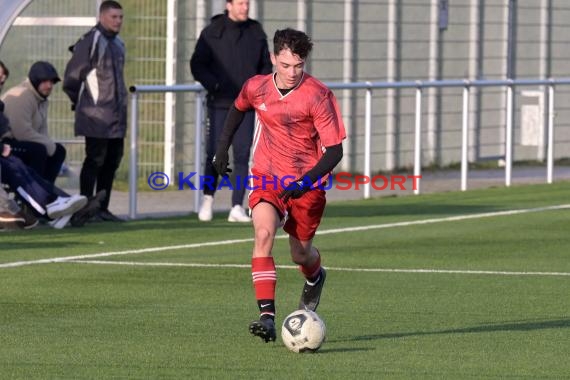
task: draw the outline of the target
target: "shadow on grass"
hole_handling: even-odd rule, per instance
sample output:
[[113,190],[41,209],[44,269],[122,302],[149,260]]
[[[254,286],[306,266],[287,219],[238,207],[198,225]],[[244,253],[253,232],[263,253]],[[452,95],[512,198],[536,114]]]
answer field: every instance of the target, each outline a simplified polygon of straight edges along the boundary
[[341,353],[354,352],[373,351],[376,349],[374,348],[337,348],[333,349],[321,348],[317,353],[326,354],[337,353],[337,352]]
[[195,236],[199,236],[202,231],[222,230],[223,229],[234,231],[241,229],[248,232],[252,231],[252,225],[249,223],[228,223],[225,218],[220,217],[216,220],[207,223],[201,222],[194,218],[175,216],[176,217],[154,218],[149,218],[125,221],[120,223],[112,222],[104,222],[88,223],[81,227],[74,227],[68,226],[62,230],[56,230],[46,225],[42,225],[32,230],[16,230],[14,235],[30,235],[32,232],[35,236],[42,235],[48,235],[50,236],[68,234],[73,235],[77,234],[94,233],[100,234],[150,230],[181,231],[186,231]]
[[450,329],[430,331],[400,332],[358,336],[345,339],[340,339],[337,341],[361,341],[385,339],[404,338],[414,336],[423,336],[449,334],[483,333],[490,332],[526,331],[542,330],[547,329],[553,329],[570,328],[570,319],[559,319],[555,320],[533,321],[527,321],[493,324],[488,324],[477,326],[454,329]]
[[16,242],[2,242],[2,251],[17,250],[32,250],[36,249],[40,250],[43,248],[49,247],[50,249],[55,248],[66,248],[83,244],[85,244],[84,242],[80,241],[51,242],[47,243],[44,241],[32,242],[34,241],[20,241]]

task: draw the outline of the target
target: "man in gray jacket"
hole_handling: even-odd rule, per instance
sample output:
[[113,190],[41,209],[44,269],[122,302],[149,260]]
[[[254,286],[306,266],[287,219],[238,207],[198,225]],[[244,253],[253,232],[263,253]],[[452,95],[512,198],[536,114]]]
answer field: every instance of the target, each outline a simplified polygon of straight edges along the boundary
[[60,81],[57,71],[51,63],[43,61],[37,61],[30,67],[27,79],[7,91],[1,98],[4,104],[4,110],[7,120],[0,129],[0,134],[3,142],[12,145],[13,154],[22,159],[27,165],[31,167],[43,178],[53,184],[59,174],[66,155],[66,149],[60,144],[55,142],[48,132],[48,111],[49,103],[48,98],[51,94],[55,84]]
[[124,141],[127,125],[127,91],[124,80],[125,46],[119,35],[123,20],[123,11],[119,2],[106,0],[102,2],[99,8],[99,22],[71,48],[72,56],[66,67],[64,78],[63,89],[70,99],[75,113],[75,134],[85,137],[85,157],[80,176],[80,193],[91,198],[96,191],[106,190],[106,197],[102,203],[98,218],[104,221],[121,221],[121,219],[111,213],[108,209],[111,191],[116,171],[120,164],[124,150]]

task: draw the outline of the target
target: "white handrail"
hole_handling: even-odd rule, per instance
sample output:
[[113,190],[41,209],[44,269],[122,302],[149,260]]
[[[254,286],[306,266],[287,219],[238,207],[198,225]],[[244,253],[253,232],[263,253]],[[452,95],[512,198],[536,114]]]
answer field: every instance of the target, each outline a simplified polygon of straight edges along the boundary
[[[468,109],[469,91],[471,87],[507,87],[507,103],[512,104],[514,96],[514,86],[548,86],[548,103],[547,118],[548,122],[547,139],[547,183],[552,183],[553,178],[554,140],[554,85],[570,85],[570,78],[549,79],[464,80],[466,79],[433,81],[372,82],[356,82],[348,83],[332,82],[324,83],[331,89],[366,89],[365,127],[365,173],[370,179],[370,158],[371,152],[370,148],[372,131],[371,122],[372,118],[371,93],[372,89],[397,89],[416,88],[414,175],[421,175],[421,120],[422,92],[424,88],[463,87],[463,102],[461,162],[461,190],[467,190],[468,146]],[[197,94],[196,103],[195,142],[200,145],[202,140],[203,98],[205,91],[201,85],[144,85],[131,87],[131,145],[129,175],[129,218],[136,219],[137,172],[138,103],[138,93],[193,92]],[[511,185],[513,113],[512,107],[507,106],[505,153],[506,153],[505,180],[506,187]],[[197,173],[201,170],[202,153],[201,146],[196,146],[195,151],[195,169]],[[364,197],[368,198],[370,194],[370,184],[364,186]],[[199,199],[197,195],[194,200],[194,207],[197,211]],[[420,194],[419,179],[418,186],[414,193]]]

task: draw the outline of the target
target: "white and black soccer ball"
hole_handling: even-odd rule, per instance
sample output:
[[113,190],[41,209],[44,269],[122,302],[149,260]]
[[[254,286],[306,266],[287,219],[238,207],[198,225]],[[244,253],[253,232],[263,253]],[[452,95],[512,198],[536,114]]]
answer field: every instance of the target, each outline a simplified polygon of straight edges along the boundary
[[285,318],[282,326],[281,335],[283,342],[288,349],[294,352],[300,353],[307,352],[315,352],[320,348],[325,339],[326,333],[325,323],[315,312],[306,310],[296,310],[290,314]]

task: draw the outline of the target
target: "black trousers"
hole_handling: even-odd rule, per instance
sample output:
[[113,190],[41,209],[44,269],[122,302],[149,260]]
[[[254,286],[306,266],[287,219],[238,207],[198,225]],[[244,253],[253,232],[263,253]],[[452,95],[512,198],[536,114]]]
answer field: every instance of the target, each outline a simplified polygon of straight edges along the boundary
[[116,171],[119,166],[124,153],[124,138],[116,138],[112,139],[85,137],[85,152],[86,156],[84,160],[80,175],[80,194],[90,197],[101,190],[105,190],[107,194],[101,205],[102,210],[108,209],[112,187]]
[[[238,205],[242,205],[246,190],[247,183],[243,183],[248,174],[249,159],[253,136],[254,128],[254,112],[249,110],[246,114],[232,141],[233,155],[233,161],[231,181],[232,185],[232,206]],[[204,173],[206,176],[214,178],[213,186],[204,186],[204,194],[209,195],[214,195],[219,180],[218,175],[212,164],[212,160],[215,154],[217,142],[222,132],[228,109],[208,107],[208,112],[209,124],[207,140],[206,153],[207,154]],[[240,183],[235,182],[239,179]]]
[[48,156],[47,151],[44,145],[39,143],[27,141],[23,141],[12,139],[4,139],[3,142],[10,145],[12,148],[11,154],[20,158],[25,164],[31,168],[44,179],[53,184],[55,181],[61,170],[62,165],[66,157],[66,149],[60,144],[56,142],[56,150],[52,156]]

